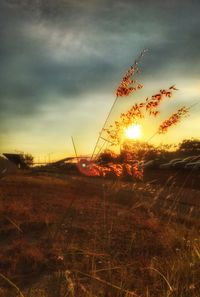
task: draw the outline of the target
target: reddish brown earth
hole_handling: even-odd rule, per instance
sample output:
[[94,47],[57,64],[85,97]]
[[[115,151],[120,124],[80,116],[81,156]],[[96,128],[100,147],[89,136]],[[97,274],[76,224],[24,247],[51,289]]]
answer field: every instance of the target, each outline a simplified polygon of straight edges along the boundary
[[[186,253],[190,252],[191,248],[187,250],[186,240],[198,240],[199,234],[198,228],[199,207],[199,191],[184,187],[174,183],[172,178],[161,184],[156,182],[149,183],[145,182],[129,183],[122,181],[117,181],[76,177],[64,175],[50,176],[46,173],[33,175],[30,171],[18,174],[6,176],[0,180],[0,273],[19,286],[26,293],[27,288],[39,288],[45,292],[42,296],[54,296],[48,291],[49,281],[59,271],[70,271],[72,276],[76,292],[75,296],[80,297],[88,296],[88,291],[95,296],[123,296],[131,292],[135,294],[130,296],[145,296],[148,287],[149,296],[162,296],[161,292],[169,290],[166,284],[156,271],[152,272],[151,267],[158,269],[169,269],[168,264],[172,258],[177,262],[177,270],[180,265],[179,257],[176,253],[176,249]],[[0,296],[16,297],[14,291],[2,277],[0,284]],[[181,279],[188,278],[188,270],[179,271]],[[200,272],[196,267],[192,273],[193,279],[197,279]],[[184,284],[188,289],[193,280]],[[182,296],[181,285],[177,292]],[[174,287],[177,279],[171,280]],[[195,292],[200,292],[196,283]],[[35,293],[34,297],[41,297]]]

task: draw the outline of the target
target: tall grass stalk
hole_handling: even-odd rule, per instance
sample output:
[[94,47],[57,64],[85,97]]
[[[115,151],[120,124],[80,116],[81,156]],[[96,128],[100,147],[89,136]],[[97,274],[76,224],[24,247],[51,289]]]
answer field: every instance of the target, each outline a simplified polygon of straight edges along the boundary
[[21,291],[16,285],[17,284],[15,284],[7,277],[1,273],[0,272],[0,277],[4,280],[12,287],[19,293],[20,297],[25,297]]

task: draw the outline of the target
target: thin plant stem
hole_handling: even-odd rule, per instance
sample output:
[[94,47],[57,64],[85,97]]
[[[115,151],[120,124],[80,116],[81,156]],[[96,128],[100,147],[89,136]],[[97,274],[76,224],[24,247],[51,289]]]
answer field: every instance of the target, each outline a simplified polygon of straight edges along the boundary
[[1,273],[0,272],[0,277],[3,279],[14,288],[15,288],[18,293],[19,293],[20,297],[24,297],[23,293],[22,293],[18,287],[8,278]]
[[174,291],[173,290],[173,289],[166,277],[165,277],[163,273],[162,273],[158,270],[156,268],[150,267],[148,268],[156,272],[164,279],[166,283],[169,288],[170,292]]
[[135,293],[135,292],[124,289],[112,283],[106,281],[98,277],[93,276],[89,274],[82,272],[78,270],[75,270],[75,272],[76,272],[91,279],[95,280],[107,286],[109,286],[122,292],[125,293],[130,296],[136,297],[140,297],[141,296]]
[[108,114],[101,130],[97,139],[92,155],[91,158],[92,161],[94,155],[100,139],[103,132],[103,130],[105,127],[112,112],[116,104],[119,97],[116,97],[115,100],[112,105]]
[[76,148],[73,137],[71,135],[71,138],[74,150],[77,161],[78,161],[78,156]]

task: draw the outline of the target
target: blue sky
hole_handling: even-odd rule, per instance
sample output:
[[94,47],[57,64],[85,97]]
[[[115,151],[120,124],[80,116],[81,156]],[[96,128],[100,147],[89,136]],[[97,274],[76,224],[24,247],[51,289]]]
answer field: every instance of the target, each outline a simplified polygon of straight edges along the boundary
[[[200,22],[199,14],[200,8],[200,1],[128,1],[112,0],[108,1],[92,0],[71,1],[65,0],[56,1],[50,0],[2,0],[0,6],[0,57],[1,61],[0,74],[1,79],[0,98],[0,152],[20,150],[31,153],[37,157],[43,157],[51,153],[54,159],[74,153],[70,137],[73,136],[80,154],[91,153],[96,139],[110,107],[115,99],[115,90],[122,76],[129,66],[144,48],[148,48],[149,52],[142,61],[141,66],[142,71],[138,78],[140,82],[144,84],[144,89],[125,101],[120,102],[119,110],[126,108],[163,88],[176,84],[178,90],[172,102],[166,102],[162,108],[163,119],[177,108],[183,105],[189,106],[200,101]],[[154,142],[179,142],[184,138],[199,137],[200,113],[200,104],[191,110],[190,116],[164,136],[155,138]],[[144,132],[144,139],[152,134],[156,128],[156,120],[147,122]]]

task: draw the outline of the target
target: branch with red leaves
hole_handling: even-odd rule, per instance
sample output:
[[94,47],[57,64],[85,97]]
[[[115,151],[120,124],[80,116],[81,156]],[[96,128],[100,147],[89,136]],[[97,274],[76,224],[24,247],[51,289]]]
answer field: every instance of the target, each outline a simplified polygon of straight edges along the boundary
[[158,109],[159,106],[165,97],[168,98],[172,98],[173,91],[176,90],[177,90],[174,85],[167,89],[161,89],[158,94],[153,95],[150,99],[148,97],[146,100],[146,109],[149,113],[151,115],[156,116],[160,113]]
[[147,111],[149,115],[155,117],[160,113],[158,109],[164,98],[172,98],[173,92],[173,91],[177,90],[174,85],[169,88],[160,90],[157,94],[153,95],[149,98],[146,99],[146,102],[137,103],[132,106],[127,112],[123,113],[120,114],[120,118],[107,128],[104,128],[104,130],[107,134],[108,136],[108,140],[110,140],[113,144],[114,145],[118,145],[121,143],[121,139],[124,133],[124,129],[133,124],[135,124],[140,120],[144,118],[145,118],[145,114]]
[[167,132],[170,126],[175,125],[179,122],[180,122],[182,118],[186,116],[188,113],[190,108],[188,108],[184,106],[184,107],[181,108],[176,111],[178,112],[173,113],[168,119],[162,122],[158,129],[158,134],[163,134]]
[[128,96],[135,91],[136,91],[142,88],[144,86],[131,78],[135,75],[135,74],[139,72],[138,63],[142,57],[143,57],[147,50],[145,50],[147,49],[143,50],[138,58],[134,63],[128,70],[123,77],[118,87],[117,86],[116,95],[117,97],[121,97],[125,96],[126,97]]

